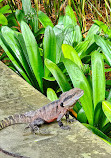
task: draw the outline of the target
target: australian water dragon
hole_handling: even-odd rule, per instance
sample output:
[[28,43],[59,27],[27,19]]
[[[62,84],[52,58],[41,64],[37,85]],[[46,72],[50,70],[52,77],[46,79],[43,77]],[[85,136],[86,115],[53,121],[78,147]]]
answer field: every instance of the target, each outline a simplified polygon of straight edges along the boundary
[[[55,121],[53,120],[57,120],[58,124],[61,128],[66,130],[71,128],[68,126],[64,126],[61,120],[65,114],[67,122],[71,122],[72,120],[73,119],[69,119],[69,110],[73,108],[74,105],[83,94],[84,93],[83,90],[82,90],[78,88],[74,88],[70,90],[61,94],[59,100],[57,100],[46,105],[42,107],[41,108],[34,111],[27,112],[23,114],[16,114],[7,118],[6,118],[0,122],[0,130],[3,129],[8,126],[16,124],[29,123],[29,127],[31,128],[31,131],[35,133],[38,129],[39,131],[39,126],[40,126],[45,123],[49,123]],[[22,158],[26,158],[26,157],[11,153],[0,148],[0,152],[1,151],[5,153],[14,157]]]

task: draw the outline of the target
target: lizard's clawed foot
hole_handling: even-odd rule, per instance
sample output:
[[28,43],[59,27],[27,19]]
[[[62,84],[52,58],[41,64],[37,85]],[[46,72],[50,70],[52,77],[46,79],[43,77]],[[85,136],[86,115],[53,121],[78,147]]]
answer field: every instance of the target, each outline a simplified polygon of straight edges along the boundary
[[34,126],[30,124],[25,128],[26,131],[29,127],[31,131],[31,133],[37,134],[38,132],[39,134],[39,127],[38,126]]
[[67,122],[70,123],[74,122],[74,119],[67,119]]
[[61,126],[62,129],[66,130],[70,130],[71,128],[68,126]]

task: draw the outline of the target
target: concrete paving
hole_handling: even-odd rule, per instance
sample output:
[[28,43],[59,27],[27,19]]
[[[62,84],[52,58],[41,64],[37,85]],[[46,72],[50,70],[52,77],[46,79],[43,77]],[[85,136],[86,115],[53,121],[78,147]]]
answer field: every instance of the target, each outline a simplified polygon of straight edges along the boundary
[[[59,128],[58,124],[56,122],[46,125],[44,125],[40,130],[47,133],[40,135],[41,134],[36,135],[32,134],[29,130],[25,131],[24,128],[28,125],[20,124],[11,126],[4,129],[0,131],[0,147],[8,151],[32,158],[111,158],[111,147],[103,141],[98,137],[92,133],[85,127],[80,123],[78,121],[74,121],[74,123],[70,124],[71,130],[65,131]],[[46,104],[50,101],[43,95],[27,83],[20,77],[2,63],[0,61],[0,120],[4,119],[3,118],[16,113],[21,113],[37,109]],[[0,158],[11,158],[11,156],[6,155],[0,152]],[[64,122],[65,124],[65,119]]]

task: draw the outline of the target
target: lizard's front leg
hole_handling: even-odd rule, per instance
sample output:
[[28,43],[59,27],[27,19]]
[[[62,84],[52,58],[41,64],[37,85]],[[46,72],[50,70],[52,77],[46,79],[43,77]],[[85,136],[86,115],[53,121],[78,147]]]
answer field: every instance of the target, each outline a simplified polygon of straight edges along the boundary
[[39,132],[39,126],[40,126],[45,123],[45,120],[41,119],[42,118],[38,118],[36,119],[32,122],[29,124],[28,128],[31,128],[31,132],[36,133],[38,130]]
[[61,120],[64,115],[65,114],[60,114],[57,119],[58,124],[62,129],[67,130],[71,128],[68,126],[64,126]]
[[69,119],[69,111],[65,114],[66,120],[69,124],[70,123],[74,122],[74,117],[73,119]]

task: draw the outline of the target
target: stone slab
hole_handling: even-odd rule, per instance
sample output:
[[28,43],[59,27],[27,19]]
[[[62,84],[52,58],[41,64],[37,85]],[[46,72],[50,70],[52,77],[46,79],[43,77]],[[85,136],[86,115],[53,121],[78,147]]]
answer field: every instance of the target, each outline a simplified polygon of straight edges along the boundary
[[[58,124],[56,122],[49,124],[45,125],[40,129],[47,134],[35,135],[31,134],[29,130],[25,131],[24,129],[27,125],[22,124],[10,126],[0,131],[0,147],[8,151],[33,158],[70,158],[111,158],[111,147],[103,141],[100,138],[93,134],[85,127],[77,121],[73,122],[75,123],[68,125],[71,126],[71,130],[65,131],[59,128]],[[20,77],[2,63],[0,61],[0,120],[10,115],[17,113],[22,113],[27,111],[34,110],[50,102],[46,97],[31,86],[27,83]],[[8,156],[0,152],[0,158],[11,158],[11,156]]]

